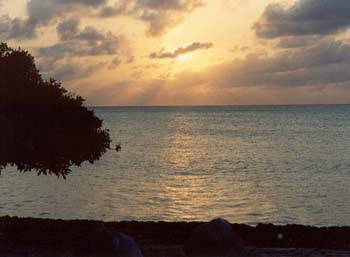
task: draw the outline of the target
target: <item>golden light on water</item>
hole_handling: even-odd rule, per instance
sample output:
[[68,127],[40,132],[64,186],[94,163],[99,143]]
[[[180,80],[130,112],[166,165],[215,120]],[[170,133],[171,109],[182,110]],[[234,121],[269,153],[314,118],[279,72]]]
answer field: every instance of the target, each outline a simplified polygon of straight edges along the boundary
[[[165,218],[175,216],[188,221],[192,221],[200,219],[205,220],[209,220],[214,217],[224,217],[248,221],[247,215],[258,216],[265,210],[275,211],[275,204],[265,195],[256,193],[254,184],[248,180],[243,181],[240,176],[240,173],[235,171],[235,167],[232,167],[232,172],[218,176],[210,172],[212,166],[217,165],[217,160],[221,158],[223,153],[215,152],[207,147],[208,141],[211,137],[198,137],[201,131],[200,122],[196,114],[189,115],[187,112],[178,112],[170,121],[169,127],[174,128],[174,133],[169,141],[169,145],[166,152],[164,150],[162,158],[170,165],[173,172],[170,173],[166,172],[162,173],[160,180],[161,190],[158,196],[159,198],[168,200],[165,206],[160,207],[163,214],[166,213]],[[233,159],[239,159],[239,156],[232,156]],[[226,197],[230,197],[230,201],[227,201]]]
[[[196,122],[194,122],[193,118],[189,116],[185,113],[180,113],[175,116],[171,122],[171,126],[174,128],[175,132],[171,139],[171,143],[168,149],[164,154],[164,158],[170,163],[177,169],[181,169],[185,170],[189,168],[191,164],[191,162],[195,162],[201,159],[204,149],[199,146],[200,142],[198,138],[198,141],[193,135],[193,130],[195,130],[197,126]],[[199,149],[203,150],[194,152],[190,150],[195,146]]]

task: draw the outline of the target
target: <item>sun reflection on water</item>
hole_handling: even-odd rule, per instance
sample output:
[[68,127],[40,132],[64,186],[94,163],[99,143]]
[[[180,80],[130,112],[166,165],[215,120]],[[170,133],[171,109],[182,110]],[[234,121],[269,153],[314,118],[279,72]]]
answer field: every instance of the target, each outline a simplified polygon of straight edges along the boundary
[[[173,130],[169,145],[167,149],[164,153],[163,158],[169,162],[175,169],[185,171],[188,169],[192,162],[194,162],[200,159],[204,153],[204,150],[197,150],[202,148],[200,146],[200,141],[195,135],[195,131],[197,127],[196,121],[187,114],[181,114],[176,115],[171,122],[171,126]],[[197,151],[193,151],[194,146]]]
[[[247,217],[247,215],[258,216],[265,210],[275,211],[275,207],[267,197],[256,194],[257,185],[254,185],[252,181],[246,180],[242,180],[240,172],[235,172],[235,167],[232,167],[232,173],[223,174],[217,171],[216,163],[212,161],[222,158],[223,153],[218,152],[214,145],[214,149],[208,149],[208,142],[211,140],[210,131],[206,137],[199,132],[200,128],[200,122],[196,116],[191,116],[185,113],[180,113],[173,118],[171,126],[174,130],[167,150],[163,152],[162,158],[171,166],[172,172],[165,172],[161,174],[160,183],[161,187],[160,198],[169,200],[166,206],[162,211],[165,216],[164,218],[181,217],[181,219],[191,221],[205,218],[208,220],[214,217],[224,217],[241,220]],[[215,173],[220,174],[215,177]]]

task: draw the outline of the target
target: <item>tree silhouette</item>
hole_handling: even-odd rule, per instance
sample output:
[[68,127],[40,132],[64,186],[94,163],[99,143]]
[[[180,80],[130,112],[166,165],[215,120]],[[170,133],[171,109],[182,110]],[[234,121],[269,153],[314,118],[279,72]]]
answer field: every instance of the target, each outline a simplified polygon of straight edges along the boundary
[[64,177],[71,172],[70,166],[79,166],[85,161],[92,163],[100,158],[110,146],[111,141],[107,130],[102,129],[102,120],[96,117],[93,111],[84,107],[84,98],[69,93],[62,87],[61,83],[53,79],[44,80],[36,67],[33,57],[26,51],[19,49],[12,49],[5,43],[0,43],[0,171],[9,165],[14,166],[21,172],[36,171],[40,174],[53,174]]

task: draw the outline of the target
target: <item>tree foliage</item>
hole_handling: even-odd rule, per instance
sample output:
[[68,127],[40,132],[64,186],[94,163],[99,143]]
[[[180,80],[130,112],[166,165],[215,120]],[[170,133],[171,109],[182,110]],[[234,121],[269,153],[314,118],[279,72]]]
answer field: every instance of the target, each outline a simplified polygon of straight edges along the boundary
[[110,146],[110,139],[108,130],[102,129],[102,120],[96,117],[93,111],[84,107],[84,98],[69,93],[62,87],[61,83],[53,79],[45,80],[38,71],[33,58],[28,52],[20,49],[12,49],[5,43],[0,43],[0,171],[8,165],[15,166],[20,172],[35,171],[39,174],[53,174],[64,177],[71,171],[70,166],[79,166],[85,161],[92,163],[100,158]]

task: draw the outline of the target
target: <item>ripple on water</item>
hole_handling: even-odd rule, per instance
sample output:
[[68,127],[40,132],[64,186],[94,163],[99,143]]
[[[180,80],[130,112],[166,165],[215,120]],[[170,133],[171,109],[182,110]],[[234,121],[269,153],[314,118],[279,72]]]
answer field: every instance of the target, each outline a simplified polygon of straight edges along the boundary
[[66,181],[55,177],[38,177],[34,174],[20,174],[11,167],[3,171],[0,180],[0,215],[11,215],[73,219],[136,220],[160,220],[177,221],[208,220],[220,216],[234,222],[253,224],[260,222],[287,223],[298,223],[314,225],[350,225],[350,178],[349,174],[350,138],[350,106],[335,106],[286,107],[165,108],[105,108],[96,110],[97,115],[104,119],[104,125],[110,130],[113,141],[123,144],[123,151],[118,154],[111,150],[97,163],[76,168]]

